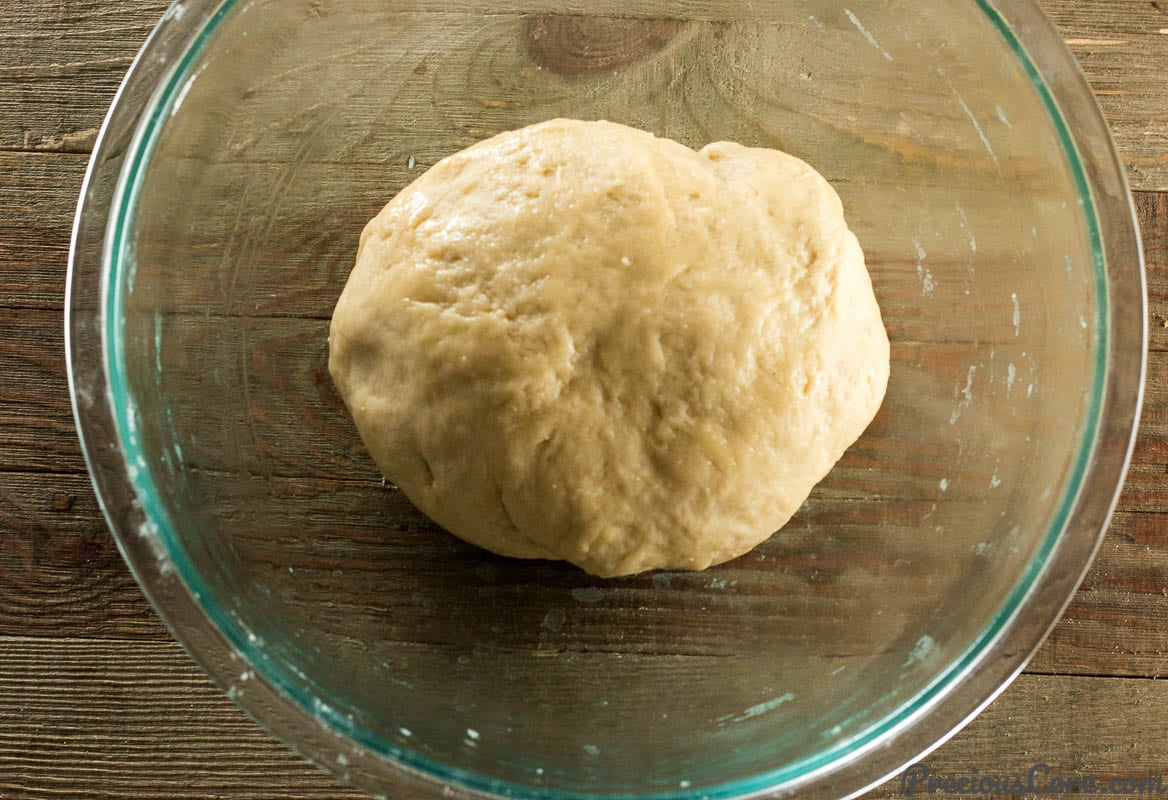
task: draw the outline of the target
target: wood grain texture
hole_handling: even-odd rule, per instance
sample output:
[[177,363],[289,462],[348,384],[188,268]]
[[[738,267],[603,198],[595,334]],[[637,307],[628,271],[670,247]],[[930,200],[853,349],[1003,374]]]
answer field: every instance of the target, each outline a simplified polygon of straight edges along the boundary
[[[209,797],[266,800],[337,800],[362,797],[271,739],[217,691],[174,643],[119,640],[31,639],[6,636],[0,642],[0,748],[0,796],[13,800],[136,798],[143,800],[204,800]],[[1148,680],[1057,676],[1022,676],[1002,697],[951,742],[927,760],[934,773],[967,773],[972,766],[984,774],[1023,773],[1035,763],[1047,763],[1058,773],[1109,777],[1164,775],[1162,744],[1168,737],[1168,719],[1159,711],[1168,707],[1168,683]],[[903,797],[895,780],[872,793],[873,798]],[[1059,736],[1051,736],[1052,718],[1058,718]],[[1131,736],[1135,724],[1143,735]]]
[[[1168,731],[1159,729],[1168,705],[1168,689],[1163,682],[1138,679],[1076,678],[1022,675],[1008,690],[964,730],[924,761],[934,774],[968,775],[974,767],[983,775],[1024,775],[1034,764],[1048,764],[1055,775],[1093,777],[1103,782],[1116,777],[1162,777],[1168,787],[1168,769],[1164,767],[1163,743],[1168,740]],[[898,779],[893,779],[866,796],[872,798],[905,798]],[[1006,796],[993,794],[971,796],[1006,800]],[[1019,800],[1037,800],[1041,795],[1025,794]],[[944,797],[939,793],[917,797]],[[1077,797],[1068,793],[1056,797]]]
[[[1158,675],[1163,669],[1163,654],[1168,648],[1168,600],[1162,592],[1168,570],[1168,527],[1165,516],[1148,510],[1162,507],[1165,466],[1161,456],[1168,427],[1168,352],[1154,352],[1152,358],[1143,434],[1119,514],[1085,586],[1035,665],[1035,669],[1054,672],[1126,675]],[[52,491],[43,488],[45,477],[26,473],[5,473],[0,478],[14,528],[27,540],[6,552],[1,560],[6,591],[0,592],[0,632],[51,634],[55,631],[87,632],[91,636],[164,636],[118,560],[90,497],[84,476],[55,476]],[[269,560],[279,571],[291,564],[303,570],[322,560],[337,566],[339,554],[350,560],[366,549],[367,564],[344,561],[346,568],[376,572],[378,563],[393,563],[394,555],[371,540],[358,547],[347,533],[337,540],[340,550],[328,550],[328,541],[339,532],[322,529],[310,548],[302,536],[291,544],[265,543],[271,530],[307,530],[317,518],[327,525],[333,505],[341,504],[356,524],[368,514],[381,514],[375,507],[362,511],[363,495],[350,484],[310,476],[284,479],[276,495],[289,501],[264,504],[262,529],[246,523],[257,561]],[[47,419],[31,424],[22,453],[39,452],[31,443],[51,441],[52,422],[69,412],[61,399]],[[49,329],[11,336],[18,351],[28,351],[35,342],[51,339],[58,315],[36,313]],[[257,510],[247,504],[270,497],[271,489],[250,501],[245,494],[233,502],[243,521],[256,519]],[[60,451],[75,447],[67,419],[56,428]],[[29,603],[42,604],[39,618],[28,621]],[[319,577],[327,594],[330,578],[327,570]],[[285,435],[278,430],[260,439],[281,440]],[[893,552],[884,554],[889,565],[903,557]],[[831,572],[831,563],[825,559],[819,569]],[[73,509],[79,501],[89,517]],[[366,536],[358,526],[351,533]],[[13,366],[8,374],[22,374]],[[370,464],[364,472],[375,475]]]
[[[1168,355],[1157,349],[1151,359],[1144,429],[1121,508],[1133,514],[1117,521],[1120,543],[1108,573],[1087,587],[1100,592],[1071,610],[1068,634],[1043,664],[1042,669],[1110,674],[1136,674],[1156,667],[1156,658],[1164,646],[1156,631],[1163,614],[1159,582],[1164,572],[1164,547],[1157,514],[1144,519],[1136,513],[1163,507],[1164,455],[1168,424]],[[61,313],[27,309],[0,312],[0,365],[11,379],[0,386],[0,412],[8,422],[0,431],[0,450],[8,470],[82,471],[68,406],[61,352]],[[303,337],[323,341],[323,326],[311,319],[298,327],[289,321],[275,338],[258,340],[247,367],[258,375],[279,376],[289,363],[283,352],[316,354],[292,371],[313,374],[322,396],[308,405],[272,406],[238,432],[226,428],[226,438],[210,450],[229,453],[237,440],[251,440],[280,459],[271,472],[319,482],[323,464],[338,478],[354,474],[376,474],[361,450],[352,440],[352,432],[324,371],[323,348],[303,348]],[[126,635],[143,627],[141,618],[119,618],[118,603],[132,604],[133,589],[123,574],[111,609],[102,608],[100,596],[89,605],[91,575],[78,563],[77,586],[60,583],[62,595],[74,591],[81,613],[74,619],[103,635]],[[1166,276],[1163,195],[1139,195],[1154,299]],[[51,586],[63,573],[34,561],[12,559],[30,571],[27,577],[14,576],[13,583],[30,587]],[[70,529],[65,527],[61,538],[53,535],[61,518],[30,516],[29,531],[50,531],[50,551],[68,552]],[[1094,637],[1109,635],[1107,624],[1121,617],[1134,633],[1126,651]],[[309,439],[318,450],[290,451],[279,443],[303,439],[296,426],[311,419],[317,434]],[[10,477],[16,501],[33,485],[34,477]],[[18,631],[24,609],[17,600],[8,602],[12,629]],[[50,616],[44,622],[46,631],[63,624],[61,616]],[[1143,605],[1148,613],[1142,621],[1137,609]]]
[[168,4],[162,0],[65,0],[28,0],[27,2],[4,2],[0,27],[0,149],[87,153],[91,150],[113,95],[135,54]]
[[0,636],[0,796],[6,800],[135,798],[164,800],[220,798],[267,800],[363,798],[269,737],[219,692],[177,644],[122,640],[99,642],[82,639],[27,639]]
[[[160,0],[0,0],[0,377],[0,703],[0,798],[15,800],[58,798],[248,798],[349,800],[360,796],[294,755],[245,718],[214,688],[162,628],[119,558],[90,491],[72,429],[61,357],[61,303],[69,226],[84,164],[116,84],[165,4]],[[1094,566],[1060,624],[1023,677],[970,726],[927,760],[935,773],[1022,772],[1041,760],[1061,772],[1107,777],[1162,774],[1168,688],[1155,678],[1168,673],[1168,377],[1168,194],[1144,193],[1137,196],[1148,264],[1152,356],[1141,437],[1120,507]],[[1079,58],[1114,130],[1134,186],[1168,190],[1168,35],[1168,3],[1142,0],[1041,0]],[[652,26],[629,40],[606,30],[594,32],[600,53],[577,53],[569,58],[533,47],[532,56],[561,59],[548,67],[583,76],[600,64],[618,64],[669,47],[674,30]],[[333,286],[333,277],[311,273],[320,230],[304,232],[305,261],[289,282],[321,280],[272,313],[316,316],[316,285]],[[307,506],[340,507],[357,499],[351,482],[284,479]],[[301,546],[277,554],[260,538],[252,546],[269,548],[268,557],[309,569],[318,552]],[[335,436],[339,424],[321,399],[308,416],[323,436]],[[301,409],[290,407],[267,416],[268,435],[281,436]],[[369,540],[351,554],[372,566],[383,551]],[[249,367],[272,370],[280,351],[278,340]],[[895,780],[871,793],[876,798],[902,797]],[[313,464],[304,452],[291,465],[298,474]],[[339,450],[328,457],[350,469],[353,458]],[[419,165],[444,153],[419,148]],[[304,368],[320,374],[320,362],[305,363]]]
[[1145,258],[1149,315],[1149,349],[1154,350],[1168,350],[1168,192],[1135,194]]
[[63,312],[4,308],[0,302],[0,375],[5,376],[0,382],[0,470],[28,470],[48,472],[83,472],[85,468],[76,435],[70,406],[64,357]]
[[[197,417],[210,413],[224,416],[222,426],[208,430],[201,446],[211,460],[193,462],[205,468],[235,468],[247,463],[274,475],[340,479],[372,473],[371,464],[358,443],[326,371],[326,321],[321,318],[250,323],[247,317],[210,317],[189,315],[167,320],[161,330],[165,357],[176,365],[165,391],[177,398],[174,413]],[[60,312],[32,309],[0,311],[0,363],[12,379],[0,386],[0,412],[8,422],[0,432],[0,449],[10,470],[83,471],[73,430],[63,363],[62,318]],[[1144,416],[1145,434],[1133,468],[1124,508],[1139,511],[1141,504],[1162,498],[1164,436],[1168,435],[1168,411],[1160,405],[1165,378],[1161,356],[1154,355],[1150,364],[1148,399]],[[1148,252],[1150,288],[1154,304],[1166,289],[1164,201],[1162,195],[1144,194],[1138,195]],[[255,404],[254,415],[234,417],[229,409],[204,410],[198,385],[209,379],[227,389],[248,385],[264,392],[265,402]],[[957,363],[964,381],[961,349],[920,353],[898,341],[898,359],[927,359],[930,369],[940,375]],[[1168,343],[1168,328],[1153,324],[1153,349],[1159,355]],[[935,482],[943,477],[944,462],[941,456],[919,478]],[[247,336],[251,349],[244,358],[230,343],[238,341]],[[150,317],[140,321],[147,337],[155,331]],[[51,281],[52,263],[44,265],[43,281]],[[1153,310],[1153,318],[1160,319],[1164,311]],[[153,362],[147,360],[140,365],[147,370]],[[256,458],[242,459],[245,450]]]
[[[214,241],[191,240],[192,255],[206,264],[210,275],[167,286],[168,295],[161,303],[168,308],[211,308],[215,313],[326,318],[352,264],[352,245],[365,221],[377,211],[384,199],[383,179],[398,180],[395,170],[405,171],[399,164],[383,175],[372,169],[356,194],[362,199],[329,207],[321,216],[295,199],[279,206],[277,225],[296,236],[277,251],[262,249],[267,240],[250,236],[240,237],[240,246],[258,248],[252,261],[268,265],[266,270],[244,262],[251,271],[244,275],[224,274],[214,266],[219,249]],[[84,158],[74,155],[60,156],[35,153],[0,153],[0,202],[7,212],[0,216],[0,308],[58,309],[62,307],[71,223],[84,170]],[[1151,311],[1151,348],[1168,350],[1168,193],[1136,192],[1135,204],[1144,239]],[[892,260],[879,263],[883,297],[897,326],[891,335],[902,342],[928,336],[928,329],[913,321],[912,307],[921,300],[920,280],[915,263]],[[979,309],[985,327],[970,331],[983,339],[999,329],[991,321],[1009,310],[1009,297],[1003,294],[1001,307]],[[252,176],[257,185],[248,191],[261,191],[281,181],[281,170],[275,169],[269,182],[261,172]],[[245,301],[230,290],[240,279],[249,282]],[[321,176],[327,182],[331,180],[326,170]],[[947,265],[930,263],[937,270]]]
[[[16,538],[0,555],[0,635],[170,640],[128,573],[98,513],[85,476],[58,476],[48,485],[42,473],[6,473],[0,476],[0,495],[5,511],[0,521]],[[1168,568],[1168,519],[1158,514],[1120,512],[1115,518],[1095,564],[1064,617],[1030,667],[1032,671],[1065,674],[1133,676],[1160,676],[1168,672],[1168,599],[1163,592]],[[353,543],[351,534],[334,531],[309,542],[303,539],[263,553],[263,537],[247,547],[257,562],[270,561],[274,572],[292,566],[326,594],[334,579],[329,570],[316,570],[322,562],[353,571],[377,571],[394,558],[383,537],[367,538],[364,544]],[[329,503],[353,503],[361,497],[346,486],[309,482],[283,490],[301,494],[305,513],[326,513]],[[439,563],[458,566],[445,550],[462,551],[457,543],[438,538]],[[587,586],[586,576],[556,569],[557,581]],[[268,529],[295,524],[292,520],[271,519]],[[896,570],[892,562],[910,563],[893,552],[885,569]],[[826,577],[836,568],[825,558],[819,566]],[[911,568],[899,567],[907,580],[913,577]],[[482,568],[473,558],[467,568]],[[812,557],[793,552],[787,558]],[[396,523],[386,523],[387,537]]]
[[1028,667],[1028,672],[1039,673],[1143,677],[1161,677],[1168,674],[1168,579],[1168,514],[1120,511],[1116,514],[1090,571],[1060,621]]
[[[111,97],[135,52],[167,5],[160,0],[99,2],[95,0],[35,0],[11,5],[0,40],[0,149],[89,152]],[[1080,0],[1044,0],[1042,5],[1077,54],[1108,115],[1135,189],[1168,189],[1168,134],[1163,133],[1164,108],[1168,107],[1168,86],[1158,68],[1168,59],[1168,38],[1159,33],[1168,17],[1146,0],[1120,0],[1104,3],[1087,3]]]
[[86,156],[80,155],[0,152],[0,259],[0,307],[19,308],[62,309],[64,282],[72,222],[86,165]]
[[52,475],[8,471],[0,473],[0,529],[6,532],[5,545],[0,548],[0,636],[9,635],[86,638],[171,639],[129,573],[99,510],[87,475]]
[[1084,2],[1080,0],[1042,0],[1042,6],[1075,53],[1102,108],[1124,159],[1132,185],[1143,189],[1168,189],[1168,81],[1164,78],[1168,57],[1168,5],[1147,0],[1108,0],[1104,2]]
[[529,52],[539,66],[564,75],[577,76],[617,69],[653,54],[686,27],[686,22],[679,20],[637,20],[545,14],[539,14],[526,21],[524,34]]

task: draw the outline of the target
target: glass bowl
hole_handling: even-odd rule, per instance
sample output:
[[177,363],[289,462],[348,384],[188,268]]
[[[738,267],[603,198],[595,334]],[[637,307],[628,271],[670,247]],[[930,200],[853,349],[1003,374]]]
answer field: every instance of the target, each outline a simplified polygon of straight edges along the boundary
[[[1142,263],[1128,191],[1105,124],[1070,54],[1031,0],[957,3],[913,0],[789,1],[410,0],[188,0],[172,5],[130,70],[96,147],[77,218],[69,284],[68,349],[74,408],[97,493],[127,561],[169,627],[229,695],[274,734],[359,787],[390,796],[634,797],[845,796],[864,790],[946,739],[1016,675],[1069,600],[1101,537],[1127,463],[1141,394],[1145,332]],[[439,158],[497,132],[557,116],[620,121],[697,146],[720,139],[784,149],[808,161],[834,182],[865,251],[893,344],[890,392],[878,418],[787,527],[749,555],[710,570],[597,580],[566,564],[500,559],[456,540],[427,521],[375,470],[326,374],[328,317],[351,268],[361,227],[393,195]]]

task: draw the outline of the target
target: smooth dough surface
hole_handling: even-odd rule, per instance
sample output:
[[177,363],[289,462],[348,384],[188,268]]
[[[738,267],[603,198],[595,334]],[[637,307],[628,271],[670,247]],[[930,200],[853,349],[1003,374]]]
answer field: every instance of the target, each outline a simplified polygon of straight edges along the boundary
[[716,142],[696,152],[678,143],[613,123],[554,120],[491,138],[439,162],[389,202],[362,234],[357,262],[335,310],[330,332],[330,371],[375,462],[421,510],[453,534],[502,555],[567,560],[600,577],[660,568],[701,569],[745,553],[783,526],[875,415],[883,399],[889,374],[889,344],[859,244],[846,225],[840,200],[826,180],[801,160],[781,152]]

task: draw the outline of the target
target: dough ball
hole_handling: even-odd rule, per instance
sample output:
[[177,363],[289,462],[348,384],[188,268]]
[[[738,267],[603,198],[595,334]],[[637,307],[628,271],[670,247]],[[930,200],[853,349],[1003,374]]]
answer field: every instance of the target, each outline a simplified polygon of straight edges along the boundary
[[717,142],[696,152],[678,143],[612,123],[554,120],[490,138],[438,163],[393,199],[364,229],[354,270],[337,305],[330,332],[330,371],[375,462],[423,512],[457,536],[502,555],[567,560],[598,576],[618,576],[655,568],[700,569],[740,556],[782,527],[871,420],[883,399],[889,372],[889,345],[860,247],[845,223],[840,200],[825,179],[802,161],[780,152]]

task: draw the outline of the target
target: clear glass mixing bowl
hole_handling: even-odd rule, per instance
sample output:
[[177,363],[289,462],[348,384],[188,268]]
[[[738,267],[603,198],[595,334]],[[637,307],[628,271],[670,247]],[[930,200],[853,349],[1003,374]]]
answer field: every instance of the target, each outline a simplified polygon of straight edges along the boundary
[[[1073,59],[1032,2],[732,0],[410,0],[187,0],[173,5],[136,61],[112,109],[91,166],[76,225],[67,326],[74,404],[92,475],[112,528],[139,581],[177,637],[240,706],[304,753],[362,787],[393,796],[726,797],[763,793],[837,797],[860,791],[946,738],[1016,675],[1070,597],[1099,540],[1125,469],[1139,403],[1144,345],[1142,267],[1129,196],[1105,126]],[[556,116],[612,119],[698,146],[720,138],[783,149],[806,159],[835,183],[865,251],[894,346],[891,386],[881,414],[786,529],[746,557],[701,573],[658,573],[602,582],[563,564],[501,560],[442,533],[380,479],[326,374],[328,317],[351,267],[361,226],[396,192],[438,159],[490,134]]]

